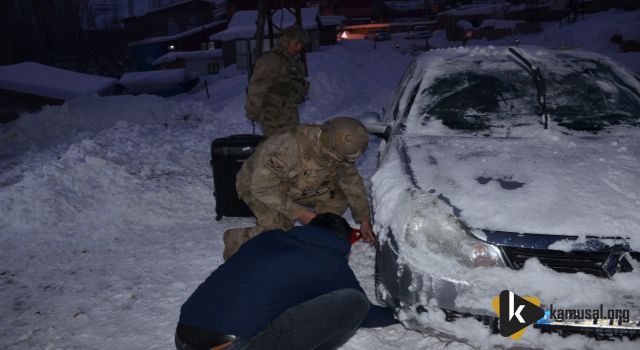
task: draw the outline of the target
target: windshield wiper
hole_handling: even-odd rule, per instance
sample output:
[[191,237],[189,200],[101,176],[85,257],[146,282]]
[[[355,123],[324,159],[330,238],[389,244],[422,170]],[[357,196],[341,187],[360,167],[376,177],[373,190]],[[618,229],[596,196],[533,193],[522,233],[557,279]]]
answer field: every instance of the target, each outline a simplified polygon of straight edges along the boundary
[[548,129],[549,119],[546,106],[546,90],[545,83],[543,77],[539,68],[533,65],[520,53],[515,49],[511,47],[507,49],[524,64],[532,77],[537,90],[537,100],[540,110],[539,115],[543,116],[543,124],[545,129]]

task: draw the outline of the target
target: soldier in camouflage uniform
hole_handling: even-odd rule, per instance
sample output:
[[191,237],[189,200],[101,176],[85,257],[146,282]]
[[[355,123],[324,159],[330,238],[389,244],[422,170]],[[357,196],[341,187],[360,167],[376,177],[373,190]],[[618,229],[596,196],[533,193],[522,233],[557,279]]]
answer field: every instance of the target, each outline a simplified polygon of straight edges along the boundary
[[301,125],[284,128],[261,144],[254,153],[243,165],[237,176],[236,185],[239,195],[257,216],[257,226],[252,228],[241,228],[227,230],[224,235],[225,250],[223,255],[226,261],[244,242],[261,232],[276,228],[288,230],[293,227],[296,219],[306,224],[314,218],[317,213],[330,212],[342,215],[349,205],[355,221],[361,223],[360,230],[365,241],[372,243],[373,237],[367,193],[362,180],[355,166],[355,162],[368,145],[368,134],[363,124],[356,119],[344,117],[337,117],[329,120],[322,125]]
[[303,102],[309,88],[309,83],[305,79],[304,67],[298,59],[298,55],[305,44],[309,42],[308,34],[298,26],[291,26],[283,30],[275,48],[261,56],[255,64],[254,71],[249,83],[245,108],[247,118],[256,121],[261,127],[265,136],[268,137],[282,127],[298,124],[299,120],[297,105]]

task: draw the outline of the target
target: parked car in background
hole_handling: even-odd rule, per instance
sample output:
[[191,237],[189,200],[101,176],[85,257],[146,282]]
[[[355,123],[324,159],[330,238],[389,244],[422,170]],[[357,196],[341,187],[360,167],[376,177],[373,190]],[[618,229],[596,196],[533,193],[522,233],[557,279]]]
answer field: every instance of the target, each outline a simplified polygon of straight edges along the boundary
[[367,37],[369,40],[380,41],[391,40],[391,36],[389,32],[383,29],[375,29],[370,31],[369,30]]
[[495,327],[498,323],[491,300],[503,290],[539,297],[545,308],[590,309],[604,305],[609,309],[628,310],[629,318],[568,320],[545,317],[534,325],[542,330],[637,337],[640,329],[640,263],[640,81],[612,60],[588,51],[553,50],[539,47],[516,48],[484,47],[434,50],[417,57],[407,69],[380,122],[387,130],[387,141],[380,146],[379,166],[372,178],[372,201],[378,241],[376,259],[376,288],[379,298],[402,314],[405,325],[425,331],[454,336],[448,322],[436,322],[433,314],[451,320],[470,315]]
[[414,28],[414,33],[413,37],[416,39],[428,39],[432,37],[432,31],[425,26],[417,26],[415,27]]

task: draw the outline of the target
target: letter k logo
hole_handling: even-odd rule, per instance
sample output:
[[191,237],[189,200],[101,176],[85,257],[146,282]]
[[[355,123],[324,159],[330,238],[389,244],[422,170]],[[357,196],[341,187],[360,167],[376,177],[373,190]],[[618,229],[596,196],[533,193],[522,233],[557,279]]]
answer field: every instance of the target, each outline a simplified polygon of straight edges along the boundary
[[522,304],[518,305],[518,309],[514,312],[515,306],[514,304],[515,294],[511,292],[508,292],[509,302],[509,321],[511,322],[514,316],[517,317],[518,321],[522,324],[526,323],[524,319],[522,317],[520,313],[521,313],[525,306],[526,305]]
[[500,334],[505,337],[512,337],[513,341],[519,339],[524,333],[526,327],[534,323],[544,317],[544,310],[538,306],[541,304],[539,299],[535,297],[521,297],[507,290],[503,290],[500,294],[493,299],[493,306],[499,316],[499,326]]

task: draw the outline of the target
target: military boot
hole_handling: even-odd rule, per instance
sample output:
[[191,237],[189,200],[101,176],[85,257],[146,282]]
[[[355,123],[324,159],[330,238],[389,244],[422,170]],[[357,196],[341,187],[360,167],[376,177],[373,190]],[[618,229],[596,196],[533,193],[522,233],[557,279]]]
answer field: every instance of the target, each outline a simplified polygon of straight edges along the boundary
[[224,249],[223,254],[223,258],[226,262],[240,247],[243,244],[251,238],[251,228],[246,228],[234,228],[226,230],[223,235]]

